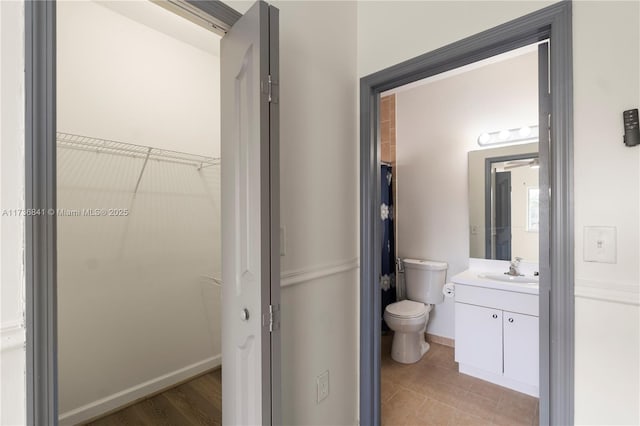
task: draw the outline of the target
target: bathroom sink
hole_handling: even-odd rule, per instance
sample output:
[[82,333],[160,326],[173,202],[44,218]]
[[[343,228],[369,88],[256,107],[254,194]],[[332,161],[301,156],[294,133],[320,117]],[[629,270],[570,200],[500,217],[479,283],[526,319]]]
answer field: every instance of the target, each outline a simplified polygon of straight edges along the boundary
[[533,284],[537,285],[539,280],[537,276],[513,276],[505,274],[491,273],[483,273],[478,275],[479,278],[481,278],[499,281],[512,283],[529,284]]

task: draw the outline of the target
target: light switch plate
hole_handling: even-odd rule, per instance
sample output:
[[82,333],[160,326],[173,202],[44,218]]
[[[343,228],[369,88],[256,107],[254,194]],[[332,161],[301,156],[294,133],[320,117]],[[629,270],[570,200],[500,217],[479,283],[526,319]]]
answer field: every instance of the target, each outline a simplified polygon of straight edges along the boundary
[[617,255],[616,227],[592,226],[586,226],[584,229],[584,261],[588,262],[611,263],[616,263]]

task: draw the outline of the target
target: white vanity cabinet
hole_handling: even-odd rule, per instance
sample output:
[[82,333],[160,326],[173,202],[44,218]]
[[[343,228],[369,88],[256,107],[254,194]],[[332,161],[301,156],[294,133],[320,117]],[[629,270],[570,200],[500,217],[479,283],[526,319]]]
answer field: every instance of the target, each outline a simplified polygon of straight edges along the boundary
[[539,321],[538,317],[509,312],[503,312],[503,373],[505,377],[537,387],[539,382]]
[[459,371],[533,396],[538,396],[539,345],[538,326],[538,295],[462,284],[458,282],[455,288],[455,359],[459,364]]
[[499,310],[462,303],[455,303],[455,362],[466,365],[472,365],[485,371],[502,375],[503,365],[503,337],[502,322],[503,312]]

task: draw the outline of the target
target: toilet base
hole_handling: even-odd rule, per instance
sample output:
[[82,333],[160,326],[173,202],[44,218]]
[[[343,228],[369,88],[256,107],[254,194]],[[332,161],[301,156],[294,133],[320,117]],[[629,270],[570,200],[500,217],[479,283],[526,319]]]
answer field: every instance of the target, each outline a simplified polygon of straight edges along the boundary
[[396,331],[394,334],[391,351],[391,356],[394,361],[406,364],[412,364],[418,362],[430,348],[430,344],[426,341],[424,332],[413,332],[405,333]]

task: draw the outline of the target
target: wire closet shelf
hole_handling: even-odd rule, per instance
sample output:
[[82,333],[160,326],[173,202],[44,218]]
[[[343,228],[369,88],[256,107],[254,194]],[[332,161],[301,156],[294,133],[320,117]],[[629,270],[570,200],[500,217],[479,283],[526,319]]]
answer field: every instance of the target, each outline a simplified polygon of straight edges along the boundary
[[175,151],[161,149],[148,146],[139,145],[67,133],[57,132],[57,144],[59,148],[66,148],[115,155],[119,155],[148,160],[154,160],[195,166],[199,170],[208,167],[220,164],[220,158],[209,157]]

